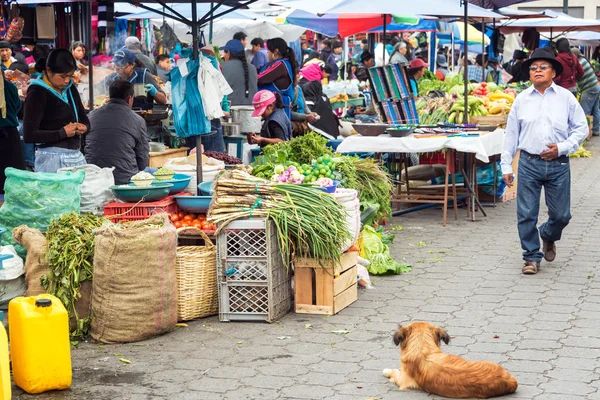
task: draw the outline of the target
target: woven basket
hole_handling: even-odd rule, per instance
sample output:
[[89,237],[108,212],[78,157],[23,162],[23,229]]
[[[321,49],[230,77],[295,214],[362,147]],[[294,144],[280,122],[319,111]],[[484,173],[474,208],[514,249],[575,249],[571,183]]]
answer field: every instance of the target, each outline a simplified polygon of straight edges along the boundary
[[177,246],[176,273],[178,297],[178,303],[177,312],[179,321],[186,321],[218,314],[218,296],[216,262],[216,247],[209,238],[202,230],[195,228],[181,228],[177,230],[178,234],[185,232],[189,234],[201,236],[205,241],[205,246]]

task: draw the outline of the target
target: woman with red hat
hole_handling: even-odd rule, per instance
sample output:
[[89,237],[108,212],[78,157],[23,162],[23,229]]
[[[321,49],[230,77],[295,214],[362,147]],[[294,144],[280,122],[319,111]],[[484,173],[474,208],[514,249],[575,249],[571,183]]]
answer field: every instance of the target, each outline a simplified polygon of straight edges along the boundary
[[419,96],[418,85],[417,81],[423,77],[425,72],[425,69],[427,65],[422,59],[418,58],[413,58],[415,59],[411,60],[408,66],[408,76],[411,89],[414,96]]

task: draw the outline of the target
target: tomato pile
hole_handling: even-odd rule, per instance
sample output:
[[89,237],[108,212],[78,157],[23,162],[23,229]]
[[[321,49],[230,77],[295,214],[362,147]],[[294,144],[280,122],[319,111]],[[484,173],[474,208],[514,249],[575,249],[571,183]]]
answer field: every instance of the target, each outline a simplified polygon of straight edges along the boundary
[[195,227],[202,230],[207,231],[216,231],[216,224],[206,221],[206,216],[202,214],[187,214],[183,212],[178,212],[170,215],[170,219],[176,228],[187,227]]

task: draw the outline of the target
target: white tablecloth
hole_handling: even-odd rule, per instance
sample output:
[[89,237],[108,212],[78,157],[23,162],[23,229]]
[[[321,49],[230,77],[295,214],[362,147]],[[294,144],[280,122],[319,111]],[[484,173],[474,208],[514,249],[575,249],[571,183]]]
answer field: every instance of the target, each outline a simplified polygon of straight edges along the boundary
[[364,137],[360,135],[356,135],[345,138],[336,150],[340,153],[359,152],[394,153],[422,153],[438,151],[447,148],[456,150],[460,152],[475,153],[477,159],[483,162],[489,162],[489,156],[501,154],[503,148],[504,134],[504,129],[496,129],[494,132],[484,133],[477,137],[446,137],[424,138],[416,138],[412,135],[404,138],[394,138],[387,134],[385,134],[375,137]]

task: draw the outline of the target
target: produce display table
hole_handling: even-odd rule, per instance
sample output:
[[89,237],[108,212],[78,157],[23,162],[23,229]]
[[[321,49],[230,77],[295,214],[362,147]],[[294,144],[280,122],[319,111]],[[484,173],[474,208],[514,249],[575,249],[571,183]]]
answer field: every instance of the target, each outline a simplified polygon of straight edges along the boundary
[[336,151],[339,153],[360,152],[393,153],[420,153],[433,152],[445,149],[453,149],[459,152],[468,153],[474,153],[476,158],[483,162],[489,162],[489,157],[502,152],[504,133],[504,129],[497,129],[492,132],[479,132],[481,136],[473,137],[450,137],[418,138],[413,135],[401,138],[394,138],[389,135],[385,134],[374,137],[365,137],[358,135],[347,137],[338,147]]
[[185,147],[175,149],[168,149],[162,152],[150,152],[149,165],[150,168],[158,168],[162,167],[167,160],[173,158],[183,157],[187,157],[189,148]]
[[331,103],[332,108],[334,109],[343,108],[347,106],[350,107],[364,107],[365,103],[365,101],[364,97],[358,97],[354,98],[349,98],[348,102],[337,102]]
[[[449,188],[452,184],[452,196],[455,218],[458,219],[457,202],[458,195],[467,195],[469,200],[469,213],[474,221],[476,205],[485,217],[485,212],[481,206],[477,195],[476,160],[489,163],[490,157],[502,153],[504,134],[504,129],[497,129],[492,132],[478,132],[480,136],[464,137],[441,137],[421,138],[413,135],[402,138],[394,138],[386,134],[375,137],[365,137],[357,135],[346,138],[337,148],[337,152],[341,153],[356,152],[399,153],[404,155],[410,153],[425,153],[446,150],[446,172],[444,185],[440,187],[432,187],[410,188],[406,158],[403,157],[406,182],[406,191],[402,191],[402,182],[399,183],[398,192],[392,196],[391,203],[412,203],[443,204],[443,225],[446,226],[447,212],[449,200]],[[458,189],[453,178],[450,184],[450,178],[457,160],[457,153],[465,153],[466,155],[461,171],[465,179],[464,187]]]

